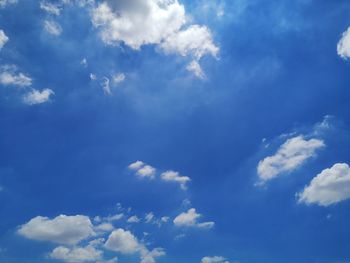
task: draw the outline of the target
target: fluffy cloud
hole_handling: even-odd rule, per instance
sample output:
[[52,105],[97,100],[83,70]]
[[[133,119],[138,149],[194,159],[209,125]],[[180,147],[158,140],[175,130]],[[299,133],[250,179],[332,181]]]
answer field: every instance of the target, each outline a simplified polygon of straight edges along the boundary
[[32,84],[32,79],[24,74],[18,71],[17,67],[13,65],[5,65],[0,68],[0,84],[7,86],[7,85],[23,87],[31,86]]
[[298,194],[299,200],[300,203],[313,204],[317,204],[321,206],[328,206],[345,200],[350,198],[350,167],[345,163],[338,163],[329,168],[324,170],[315,177],[314,177],[310,183],[302,192]]
[[37,240],[42,241],[48,241],[61,244],[70,245],[74,245],[87,238],[94,235],[93,227],[91,222],[89,218],[85,216],[80,215],[72,216],[60,215],[53,219],[45,217],[38,216],[32,219],[27,223],[21,226],[18,231],[19,234],[29,239]]
[[342,37],[338,43],[337,48],[337,52],[339,56],[345,59],[350,58],[350,26],[342,35]]
[[171,171],[167,171],[161,174],[161,179],[165,181],[171,182],[175,182],[180,184],[181,188],[185,190],[187,187],[186,183],[187,184],[191,179],[189,177],[185,176],[181,176],[178,172],[173,171],[169,170]]
[[51,20],[45,20],[44,23],[44,28],[49,34],[53,35],[58,36],[62,33],[62,29],[61,27],[58,23]]
[[17,3],[17,0],[0,0],[0,7],[4,7],[9,4],[13,4]]
[[122,229],[117,229],[112,232],[109,237],[105,244],[105,247],[110,250],[124,254],[134,254],[138,253],[140,256],[141,263],[156,263],[155,258],[166,254],[162,248],[156,248],[150,251],[146,248],[144,244],[140,243],[136,237],[129,231]]
[[112,45],[119,45],[119,43],[123,43],[133,49],[138,50],[144,45],[154,44],[160,47],[163,52],[168,53],[179,54],[183,56],[192,56],[195,60],[188,66],[188,70],[195,73],[195,75],[202,78],[204,75],[198,63],[201,57],[207,54],[216,56],[220,49],[214,44],[210,30],[206,26],[194,25],[187,25],[185,7],[176,0],[128,0],[116,1],[108,0],[99,4],[92,12],[92,21],[94,26],[101,29],[100,33],[102,40],[106,43]]
[[197,221],[202,215],[197,213],[196,210],[197,209],[192,208],[185,212],[184,212],[177,216],[173,221],[174,224],[179,227],[192,227],[205,228],[209,229],[213,227],[215,224],[214,222],[210,222],[198,223]]
[[126,77],[124,73],[119,73],[114,76],[113,77],[113,82],[116,86],[117,85],[121,83],[125,81],[124,80],[126,79]]
[[119,229],[115,230],[110,234],[108,239],[105,244],[105,247],[110,250],[124,254],[133,254],[139,252],[140,248],[140,245],[137,239],[130,231],[126,231],[123,229]]
[[45,89],[41,91],[34,89],[33,90],[25,95],[24,94],[23,100],[25,103],[31,105],[44,103],[50,100],[50,97],[55,94],[54,93],[51,89]]
[[307,160],[315,155],[316,150],[325,146],[324,141],[317,139],[313,139],[307,140],[302,136],[298,136],[293,138],[288,139],[283,145],[281,145],[277,152],[272,156],[267,157],[259,162],[257,169],[258,174],[261,182],[265,182],[274,178],[278,176],[282,173],[291,171],[301,166]]
[[1,50],[3,46],[7,43],[9,39],[3,30],[0,30],[0,48]]
[[228,261],[224,258],[220,256],[214,256],[212,257],[203,257],[201,261],[201,263],[229,263],[229,261]]
[[197,60],[193,60],[192,62],[187,65],[186,69],[191,72],[197,77],[201,79],[204,79],[206,76]]
[[94,262],[95,262],[103,260],[102,259],[102,251],[98,250],[94,247],[90,245],[89,245],[85,247],[79,247],[69,248],[62,246],[60,246],[54,249],[50,254],[50,258],[64,261],[70,263]]
[[153,167],[144,163],[145,162],[140,161],[136,161],[128,166],[129,168],[130,169],[136,171],[136,175],[142,178],[146,178],[153,179],[155,178],[156,169]]

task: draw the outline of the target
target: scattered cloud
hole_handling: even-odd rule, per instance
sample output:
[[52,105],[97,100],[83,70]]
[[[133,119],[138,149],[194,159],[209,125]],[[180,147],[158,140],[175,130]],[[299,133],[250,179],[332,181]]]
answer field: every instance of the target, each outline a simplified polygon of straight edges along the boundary
[[32,79],[24,74],[18,71],[17,67],[13,65],[4,65],[0,67],[0,84],[3,85],[8,86],[12,86],[27,87],[32,85]]
[[306,162],[310,158],[315,156],[317,150],[325,146],[324,141],[317,139],[311,139],[307,140],[302,136],[297,136],[287,140],[284,144],[282,144],[275,154],[267,157],[259,162],[257,169],[258,175],[259,175],[260,183],[263,183],[276,177],[283,173],[292,171],[296,169]]
[[41,91],[34,89],[33,90],[25,95],[24,94],[23,100],[26,104],[31,105],[39,104],[44,103],[50,100],[50,97],[55,94],[54,93],[51,89],[44,89]]
[[126,77],[124,73],[119,73],[114,76],[113,77],[113,82],[116,86],[117,85],[125,81]]
[[40,3],[40,8],[50,14],[58,16],[59,14],[60,16],[61,9],[59,5],[51,3],[52,2],[43,1],[41,2]]
[[110,82],[109,78],[105,77],[103,77],[102,80],[101,85],[103,90],[106,95],[110,95],[111,93]]
[[350,168],[348,164],[344,163],[336,163],[330,168],[325,169],[315,177],[312,180],[309,185],[305,187],[301,193],[297,194],[299,203],[312,204],[317,204],[321,206],[327,206],[332,205],[350,198]]
[[198,223],[197,221],[202,215],[197,213],[195,208],[191,208],[186,212],[184,212],[177,216],[173,221],[174,225],[180,227],[194,227],[210,229],[210,228],[214,227],[215,223],[214,222],[210,222]]
[[18,229],[18,233],[26,238],[41,241],[48,241],[65,245],[74,245],[87,238],[94,235],[93,227],[89,217],[80,215],[72,216],[60,215],[53,219],[50,219],[46,217],[38,216],[32,219]]
[[83,67],[87,67],[88,66],[88,62],[86,58],[83,58],[80,62],[80,63]]
[[338,55],[344,59],[346,59],[350,58],[350,26],[342,35],[342,36],[339,42],[338,41],[337,50]]
[[150,213],[147,213],[145,217],[145,222],[148,223],[152,222],[153,218],[154,220],[154,215],[151,211]]
[[207,256],[202,258],[201,263],[229,263],[229,261],[227,261],[224,257],[218,256],[209,257]]
[[180,184],[181,189],[185,190],[186,188],[187,190],[187,183],[191,181],[191,179],[190,178],[186,176],[182,176],[177,172],[169,170],[161,174],[161,179],[165,181],[171,182],[175,182]]
[[155,177],[156,169],[153,167],[144,163],[145,162],[140,161],[136,161],[128,166],[129,168],[130,169],[135,171],[137,176],[138,176],[141,178],[145,178],[154,179]]
[[139,217],[138,219],[138,216],[134,215],[134,216],[129,217],[127,221],[129,223],[139,223],[141,221]]
[[0,30],[0,50],[2,49],[4,45],[8,42],[9,38],[8,37],[3,30]]
[[140,256],[141,263],[156,263],[155,258],[166,255],[162,248],[156,248],[152,250],[148,250],[144,244],[140,243],[136,237],[129,231],[122,229],[117,229],[112,232],[109,237],[105,244],[105,248],[106,248],[112,251],[118,252],[124,254],[139,254]]
[[200,77],[205,73],[199,71],[200,68],[198,63],[201,57],[208,54],[216,56],[220,49],[214,44],[210,30],[206,26],[202,26],[193,24],[188,25],[186,17],[185,7],[176,0],[168,1],[149,0],[117,1],[108,0],[102,2],[93,9],[92,16],[92,22],[95,27],[101,29],[100,33],[102,41],[111,45],[117,45],[123,43],[133,49],[138,50],[144,45],[157,45],[164,53],[171,54],[178,54],[182,56],[192,56],[197,63],[197,65],[192,62],[188,69]]
[[44,23],[44,28],[48,33],[52,35],[57,36],[61,35],[62,31],[62,29],[60,25],[58,23],[51,20],[45,20]]

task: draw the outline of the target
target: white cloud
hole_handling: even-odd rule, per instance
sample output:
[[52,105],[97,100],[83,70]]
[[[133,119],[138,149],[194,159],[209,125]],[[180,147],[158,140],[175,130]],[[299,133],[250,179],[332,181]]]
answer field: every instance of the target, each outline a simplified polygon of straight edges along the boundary
[[128,166],[129,169],[136,171],[136,175],[142,178],[145,178],[154,179],[156,171],[157,170],[153,167],[144,163],[145,162],[140,161],[136,161]]
[[107,219],[106,217],[107,221],[114,222],[112,221],[117,221],[123,218],[124,216],[124,214],[122,213],[117,214],[112,216],[108,216]]
[[98,225],[93,228],[98,232],[111,232],[114,228],[112,224],[108,223],[102,223]]
[[307,140],[302,136],[298,136],[289,139],[282,145],[280,147],[275,154],[266,158],[259,162],[257,170],[261,183],[265,182],[274,178],[285,172],[289,172],[295,170],[303,164],[310,158],[315,156],[316,150],[325,146],[324,141],[317,139],[313,139]]
[[57,4],[54,4],[46,1],[42,1],[41,3],[40,1],[40,8],[48,13],[54,15],[58,15],[56,16],[60,15],[61,9]]
[[345,163],[338,163],[329,168],[324,170],[315,177],[312,180],[308,186],[306,186],[302,192],[298,194],[299,202],[309,204],[317,204],[321,206],[328,206],[345,200],[350,198],[350,167]]
[[53,250],[50,254],[50,258],[64,261],[70,263],[71,263],[94,262],[103,260],[102,259],[102,251],[98,250],[94,247],[90,245],[89,245],[85,247],[79,247],[69,248],[61,246],[58,247]]
[[87,238],[94,235],[93,227],[91,222],[89,218],[85,216],[80,215],[72,216],[60,215],[53,219],[45,217],[38,216],[32,219],[27,223],[21,226],[18,231],[19,234],[29,239],[37,240],[42,241],[48,241],[61,244],[68,245],[74,245]]
[[17,3],[17,0],[0,0],[0,7],[2,8],[9,4],[13,4]]
[[96,81],[97,77],[95,74],[91,73],[90,74],[90,80],[94,81],[95,79]]
[[206,26],[192,25],[184,30],[178,32],[170,36],[161,44],[161,48],[163,49],[165,53],[176,53],[184,56],[193,55],[198,61],[203,55],[209,54],[216,57],[219,51],[219,49],[213,42],[211,34],[209,30]]
[[137,170],[136,174],[140,177],[144,178],[148,178],[153,179],[155,175],[156,169],[153,167],[149,165],[146,165],[144,166],[138,170]]
[[155,259],[158,257],[163,256],[165,255],[165,251],[161,248],[156,248],[151,251],[148,251],[150,250],[144,248],[144,249],[141,250],[141,259],[140,263],[155,263],[156,261]]
[[147,213],[145,217],[145,222],[147,223],[151,223],[152,222],[154,218],[154,214],[151,212],[149,213]]
[[33,90],[25,95],[24,94],[23,100],[25,103],[31,105],[44,103],[50,100],[50,97],[55,94],[54,93],[51,89],[44,89],[41,91],[34,89]]
[[218,256],[209,257],[207,256],[202,258],[201,263],[229,263],[229,261],[227,261],[224,257]]
[[137,239],[130,231],[126,231],[123,229],[119,229],[115,230],[110,234],[108,239],[105,244],[105,247],[110,250],[124,254],[133,254],[139,252],[140,248],[140,245]]
[[177,216],[173,221],[174,225],[180,227],[192,227],[205,228],[209,229],[213,227],[216,224],[213,222],[208,222],[198,223],[197,221],[202,215],[197,213],[196,210],[197,209],[192,208],[185,212],[184,212]]
[[156,263],[155,258],[166,254],[162,248],[156,248],[152,250],[148,250],[144,244],[140,243],[136,237],[129,231],[122,229],[117,229],[112,232],[109,237],[105,244],[105,247],[110,250],[124,254],[134,254],[138,253],[140,256],[141,263]]
[[80,62],[80,63],[83,67],[87,67],[88,66],[88,62],[86,58],[83,58]]
[[338,43],[337,48],[337,52],[339,56],[345,59],[346,59],[350,58],[350,26],[342,35],[342,37]]
[[194,60],[187,65],[186,69],[191,72],[197,77],[201,79],[205,79],[206,78],[205,74],[202,69],[200,65],[197,60]]
[[44,23],[44,28],[48,33],[53,35],[58,36],[62,33],[62,29],[60,25],[58,23],[51,20],[45,20]]
[[7,43],[9,39],[8,37],[3,30],[0,30],[0,50],[1,50],[3,46]]
[[24,74],[18,71],[17,67],[13,65],[5,65],[0,68],[0,84],[5,85],[9,85],[23,87],[31,86],[32,84],[32,79]]
[[102,80],[101,85],[103,90],[105,94],[109,95],[111,94],[110,81],[107,77],[103,77]]
[[169,170],[161,174],[161,179],[165,181],[174,182],[179,183],[182,189],[184,190],[188,187],[187,186],[186,184],[191,180],[190,178],[186,176],[182,176],[177,172]]
[[138,161],[135,162],[129,165],[128,168],[133,170],[137,170],[141,168],[141,167],[145,165],[144,162],[138,160]]
[[114,76],[113,77],[113,82],[116,86],[117,85],[125,81],[126,77],[124,73],[119,73]]
[[129,217],[127,221],[129,223],[139,223],[140,222],[140,218],[139,218],[135,215],[130,217]]
[[92,12],[92,21],[94,26],[101,29],[100,33],[103,42],[112,45],[118,45],[122,43],[138,51],[144,45],[152,44],[159,46],[162,51],[169,53],[179,54],[183,56],[193,55],[198,65],[191,63],[188,69],[193,72],[198,76],[202,77],[204,73],[199,71],[200,68],[198,62],[202,56],[206,54],[216,56],[220,49],[214,44],[210,30],[206,26],[194,25],[187,25],[185,7],[176,0],[147,0],[117,1],[107,0],[99,4]]

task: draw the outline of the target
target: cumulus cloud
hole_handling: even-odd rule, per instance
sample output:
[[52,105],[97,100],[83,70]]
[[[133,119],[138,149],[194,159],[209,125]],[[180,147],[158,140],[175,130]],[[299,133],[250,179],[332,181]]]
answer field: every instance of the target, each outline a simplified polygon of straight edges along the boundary
[[135,171],[136,172],[135,174],[141,178],[145,178],[154,179],[155,177],[156,169],[153,167],[144,163],[145,162],[140,161],[136,161],[128,166],[129,168],[130,169]]
[[94,235],[93,227],[91,222],[89,218],[85,216],[80,215],[72,216],[60,215],[53,219],[50,219],[46,217],[38,216],[32,219],[18,229],[18,233],[26,238],[41,241],[49,241],[55,243],[66,245],[74,245],[87,238]]
[[60,15],[61,9],[59,5],[51,3],[52,2],[43,1],[41,2],[40,3],[40,8],[48,13],[54,15],[58,15],[56,16]]
[[302,136],[298,136],[289,139],[283,144],[280,147],[274,155],[267,157],[259,162],[257,169],[258,174],[260,179],[262,183],[272,179],[278,176],[283,173],[292,171],[296,169],[306,162],[310,158],[315,156],[317,150],[325,146],[324,141],[317,139],[311,139],[307,140]]
[[17,0],[0,0],[0,7],[2,8],[9,4],[13,4],[17,3]]
[[44,89],[41,91],[34,89],[33,90],[25,95],[24,95],[23,99],[24,103],[29,104],[27,105],[32,105],[44,103],[50,100],[50,97],[55,94],[54,93],[51,89]]
[[136,237],[129,231],[127,231],[123,229],[118,229],[114,231],[109,235],[108,239],[105,244],[105,247],[110,250],[124,254],[133,254],[139,252],[140,248],[140,245]]
[[208,222],[198,223],[197,220],[202,217],[202,215],[197,213],[195,208],[191,208],[186,212],[184,212],[177,216],[173,221],[174,225],[180,227],[192,227],[205,228],[209,229],[213,227],[214,227],[215,223],[213,222]]
[[3,46],[7,43],[9,39],[8,37],[3,30],[0,30],[0,50],[1,50]]
[[302,192],[298,194],[298,201],[301,203],[312,204],[316,204],[322,206],[328,206],[346,200],[350,198],[350,168],[348,164],[344,163],[336,163],[330,168],[325,169],[315,177],[312,180],[308,186],[306,186]]
[[186,69],[191,72],[197,77],[201,79],[205,79],[206,78],[205,74],[202,69],[200,65],[197,60],[193,60],[192,62],[187,65]]
[[229,263],[229,261],[227,261],[224,257],[218,256],[209,257],[207,256],[202,258],[201,263]]
[[156,263],[155,258],[165,255],[164,249],[160,248],[156,248],[152,250],[147,249],[145,245],[138,241],[138,239],[129,231],[122,229],[117,229],[112,232],[109,237],[105,244],[105,247],[110,250],[124,254],[134,254],[138,253],[140,256],[141,263]]
[[69,248],[62,246],[60,246],[56,248],[50,253],[49,257],[53,259],[60,260],[70,263],[96,262],[102,260],[102,252],[91,245],[89,245],[85,247],[79,247]]
[[18,71],[17,67],[13,65],[5,65],[0,68],[0,83],[1,85],[10,86],[15,86],[24,87],[31,86],[32,84],[32,79],[24,74]]
[[53,35],[58,36],[62,33],[62,29],[61,27],[58,23],[51,20],[45,20],[44,23],[44,28],[49,34]]
[[179,184],[180,184],[180,186],[183,190],[187,189],[187,183],[191,180],[190,178],[186,176],[182,176],[177,172],[170,170],[161,174],[161,179],[165,181],[171,182],[175,182]]
[[337,52],[339,56],[345,59],[346,59],[350,58],[350,26],[342,35],[341,39],[340,40],[338,43],[337,48]]
[[[206,26],[194,25],[187,25],[185,7],[176,0],[127,0],[117,1],[108,0],[102,2],[93,9],[92,16],[92,22],[95,27],[100,29],[101,38],[106,44],[115,45],[123,43],[133,49],[138,50],[144,45],[157,45],[164,52],[168,54],[172,53],[184,56],[192,56],[197,63],[205,54],[216,56],[220,49],[214,44],[210,30]],[[204,73],[200,71],[199,65],[191,63],[188,69],[196,74],[196,76],[202,77]]]

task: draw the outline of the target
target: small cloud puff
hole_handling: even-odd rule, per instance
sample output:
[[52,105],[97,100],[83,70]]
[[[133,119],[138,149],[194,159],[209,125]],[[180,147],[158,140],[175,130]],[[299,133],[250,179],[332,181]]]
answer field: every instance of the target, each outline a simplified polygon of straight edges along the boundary
[[33,90],[25,95],[24,95],[23,99],[24,103],[28,104],[29,105],[41,104],[46,102],[49,101],[51,96],[55,94],[54,93],[53,90],[49,89],[45,89],[41,91],[34,89]]

